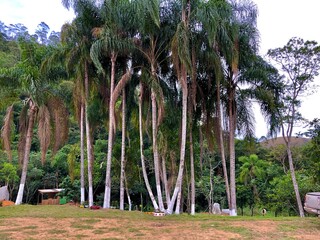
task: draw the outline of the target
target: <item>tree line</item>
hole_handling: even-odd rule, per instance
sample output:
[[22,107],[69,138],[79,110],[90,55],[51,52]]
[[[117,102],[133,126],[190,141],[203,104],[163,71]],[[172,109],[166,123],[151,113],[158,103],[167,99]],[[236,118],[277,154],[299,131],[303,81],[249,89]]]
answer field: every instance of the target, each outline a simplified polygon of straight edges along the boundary
[[[72,196],[82,203],[86,201],[91,206],[98,202],[105,208],[111,208],[115,201],[122,211],[125,207],[125,192],[130,210],[133,202],[143,208],[145,201],[155,210],[170,214],[185,211],[195,214],[196,210],[204,210],[202,200],[211,211],[213,202],[217,201],[227,208],[231,216],[237,216],[237,209],[262,203],[277,211],[289,210],[304,215],[298,181],[304,183],[303,192],[319,188],[319,179],[311,177],[318,172],[317,163],[309,153],[304,156],[308,163],[301,163],[294,158],[304,159],[295,153],[292,144],[293,127],[304,119],[299,112],[301,97],[309,88],[319,70],[319,47],[316,42],[293,38],[284,47],[268,51],[269,61],[259,56],[259,34],[256,23],[257,15],[256,5],[250,1],[213,0],[209,1],[171,0],[162,1],[152,0],[89,1],[63,0],[62,4],[68,9],[72,7],[76,16],[73,21],[62,26],[61,33],[49,33],[49,27],[44,23],[39,24],[36,34],[31,36],[21,24],[7,26],[0,24],[1,61],[0,70],[1,98],[2,119],[3,169],[9,169],[11,181],[16,182],[15,170],[21,174],[19,187],[12,189],[17,204],[31,200],[36,188],[27,183],[34,178],[48,177],[48,186],[66,186]],[[281,132],[285,143],[285,149],[266,150],[260,147],[254,136],[253,102],[257,102],[269,126],[269,137]],[[291,208],[271,199],[280,199],[280,187],[291,180],[295,200]],[[317,144],[316,119],[310,127],[314,135],[308,147],[315,151]],[[45,185],[41,180],[35,186]],[[237,135],[246,140],[236,140]],[[14,164],[5,166],[9,160]],[[36,131],[38,138],[32,137]]]

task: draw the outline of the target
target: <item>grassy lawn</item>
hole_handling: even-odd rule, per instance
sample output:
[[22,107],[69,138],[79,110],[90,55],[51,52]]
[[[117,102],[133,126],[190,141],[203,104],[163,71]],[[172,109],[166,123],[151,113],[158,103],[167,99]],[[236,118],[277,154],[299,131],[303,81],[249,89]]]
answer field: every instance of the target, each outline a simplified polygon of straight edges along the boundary
[[317,239],[320,235],[320,219],[316,217],[308,217],[303,219],[296,217],[265,217],[261,216],[251,217],[240,217],[218,216],[206,214],[197,214],[193,216],[186,214],[158,217],[135,211],[130,212],[126,211],[112,210],[91,210],[68,205],[60,206],[40,206],[22,205],[18,206],[4,207],[0,208],[0,239],[95,239],[210,239]]

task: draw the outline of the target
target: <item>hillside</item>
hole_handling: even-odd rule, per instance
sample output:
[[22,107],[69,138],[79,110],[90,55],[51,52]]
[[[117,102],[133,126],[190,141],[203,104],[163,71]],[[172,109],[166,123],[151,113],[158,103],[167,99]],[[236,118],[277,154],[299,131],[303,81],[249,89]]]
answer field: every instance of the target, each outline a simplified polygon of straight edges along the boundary
[[[285,142],[283,137],[278,137],[276,138],[265,140],[260,143],[263,147],[268,148],[274,147],[281,144],[285,145]],[[291,142],[293,147],[297,147],[302,146],[307,143],[311,140],[310,138],[296,137],[292,137]]]

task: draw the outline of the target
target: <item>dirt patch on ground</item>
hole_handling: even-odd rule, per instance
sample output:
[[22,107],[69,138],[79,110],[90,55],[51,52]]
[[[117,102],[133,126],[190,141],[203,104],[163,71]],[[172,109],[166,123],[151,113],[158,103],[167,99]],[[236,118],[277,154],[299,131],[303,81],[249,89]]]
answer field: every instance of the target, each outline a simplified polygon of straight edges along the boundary
[[201,231],[201,227],[198,222],[192,223],[160,222],[156,220],[149,222],[130,222],[126,220],[114,219],[78,219],[68,218],[64,219],[42,218],[10,218],[0,225],[0,232],[3,234],[7,234],[6,238],[9,239],[91,239],[231,239],[229,238],[238,239],[242,238],[239,234],[235,234],[213,228],[204,227]]
[[5,219],[0,219],[0,239],[44,239],[48,240],[59,239],[199,239],[203,240],[208,239],[277,239],[281,238],[304,239],[316,239],[320,234],[320,229],[316,229],[311,233],[305,233],[300,230],[296,231],[290,228],[290,223],[282,224],[279,232],[279,223],[271,220],[261,221],[217,221],[216,219],[212,221],[165,221],[161,218],[156,218],[150,221],[135,221],[124,219],[90,218],[64,218],[60,219],[52,218],[9,218]]

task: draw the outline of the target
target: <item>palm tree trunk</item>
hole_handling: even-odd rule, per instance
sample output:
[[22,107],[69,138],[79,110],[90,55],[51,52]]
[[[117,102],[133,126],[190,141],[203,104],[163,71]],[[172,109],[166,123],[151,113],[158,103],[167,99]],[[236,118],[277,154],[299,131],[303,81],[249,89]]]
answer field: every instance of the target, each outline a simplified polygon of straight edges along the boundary
[[151,95],[152,107],[152,131],[153,145],[154,165],[155,177],[156,183],[156,187],[158,200],[160,211],[164,212],[164,207],[163,203],[161,186],[160,181],[160,177],[159,158],[157,142],[157,113],[156,115],[157,110],[156,103],[155,94],[153,90],[152,91]]
[[189,136],[190,146],[190,168],[191,180],[190,178],[191,184],[191,215],[194,215],[195,213],[195,180],[194,163],[194,157],[193,144],[192,129],[190,128]]
[[298,184],[296,179],[294,166],[293,163],[291,148],[291,138],[288,138],[287,146],[287,150],[289,166],[291,176],[293,184],[295,194],[298,207],[299,211],[300,217],[304,217],[304,211],[300,195],[299,190]]
[[231,86],[229,90],[229,141],[230,147],[229,145],[230,157],[230,208],[229,206],[230,212],[230,216],[237,216],[236,199],[236,192],[235,171],[235,141],[234,141],[236,118],[235,114],[234,97],[234,91],[235,91],[232,86]]
[[182,192],[181,187],[177,197],[176,204],[175,214],[180,214],[181,202]]
[[15,204],[19,206],[22,202],[24,190],[25,182],[26,182],[27,170],[29,159],[31,146],[33,133],[33,129],[35,118],[36,110],[37,108],[35,104],[31,101],[30,100],[29,117],[28,126],[26,139],[24,155],[23,162],[22,174],[21,177],[20,184]]
[[225,187],[227,196],[228,206],[230,209],[230,190],[228,177],[228,173],[226,165],[225,151],[224,147],[224,143],[222,129],[222,121],[221,110],[220,91],[220,81],[218,81],[217,84],[217,101],[216,112],[217,116],[219,141],[218,141],[221,158],[223,170],[224,177],[225,183]]
[[184,70],[184,77],[185,83],[183,87],[182,85],[182,123],[181,132],[182,130],[181,137],[180,158],[179,170],[177,179],[174,191],[170,202],[168,206],[167,213],[168,214],[172,214],[173,210],[174,204],[177,199],[178,194],[181,190],[182,185],[183,175],[185,160],[185,156],[186,136],[187,116],[187,104],[188,90],[186,84],[186,73]]
[[166,167],[166,160],[164,156],[162,156],[162,169],[163,179],[163,183],[165,191],[166,201],[167,207],[170,201],[170,193],[168,183]]
[[202,130],[200,125],[199,127],[199,138],[200,150],[200,154],[199,158],[200,166],[201,175],[202,175],[203,169],[203,135]]
[[81,185],[81,203],[82,205],[85,201],[85,188],[84,169],[84,107],[83,103],[81,103],[80,120],[80,166],[81,164],[80,168],[81,180],[80,179]]
[[124,179],[125,185],[127,196],[129,208],[129,211],[133,210],[132,209],[132,205],[130,196],[128,188],[127,180],[125,172],[124,173]]
[[208,203],[209,201],[209,213],[213,213],[213,197],[212,199],[213,193],[213,172],[211,160],[209,158],[209,165],[210,167],[209,172],[210,170],[209,176],[210,188],[208,200],[209,199]]
[[[125,166],[125,146],[126,128],[126,100],[125,89],[123,89],[122,92],[122,134],[121,153],[121,161],[120,180],[120,210],[124,210],[124,184]],[[128,191],[127,194],[129,194]]]
[[103,208],[110,208],[111,192],[111,162],[112,158],[113,140],[113,136],[114,116],[113,93],[115,81],[115,65],[116,59],[117,57],[115,53],[112,53],[111,60],[111,68],[110,89],[110,93],[109,114],[109,120],[108,141],[108,145],[107,160],[106,173],[105,190]]
[[90,129],[90,125],[88,117],[88,111],[89,91],[89,87],[88,70],[87,63],[85,63],[85,92],[86,96],[85,107],[85,112],[86,132],[86,137],[87,149],[88,169],[88,182],[89,190],[88,197],[89,206],[90,208],[93,204],[93,184],[92,175],[93,155],[93,151],[91,138]]
[[[170,202],[167,210],[167,214],[172,214],[174,205],[176,201],[179,193],[179,197],[180,199],[182,184],[183,176],[185,161],[185,152],[186,140],[187,118],[188,87],[187,84],[187,71],[186,67],[183,62],[181,65],[181,71],[178,75],[179,80],[181,85],[182,93],[182,112],[181,135],[180,158],[180,159],[178,176],[176,182],[175,188]],[[182,10],[181,15],[181,20],[187,30],[188,27],[189,15],[191,11],[190,0],[187,0]],[[178,200],[176,204],[181,204]]]
[[140,145],[140,152],[142,169],[144,181],[151,200],[155,211],[159,211],[159,208],[157,203],[152,192],[152,191],[148,178],[145,165],[145,161],[143,151],[143,141],[142,122],[142,85],[140,82],[140,89],[139,106],[139,127]]

